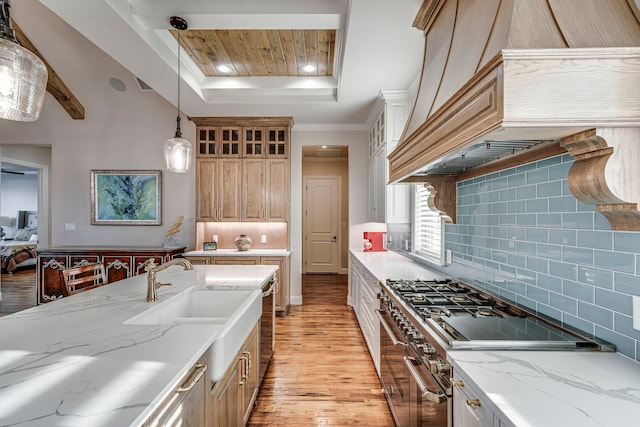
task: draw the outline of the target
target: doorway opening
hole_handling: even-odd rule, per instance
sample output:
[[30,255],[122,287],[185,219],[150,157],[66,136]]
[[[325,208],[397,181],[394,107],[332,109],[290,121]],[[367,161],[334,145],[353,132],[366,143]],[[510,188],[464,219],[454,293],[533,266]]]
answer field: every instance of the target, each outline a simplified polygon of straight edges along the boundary
[[324,145],[322,146],[304,146],[302,154],[302,206],[302,272],[320,274],[346,274],[348,270],[348,185],[348,146]]
[[0,307],[3,314],[18,311],[35,305],[36,260],[34,256],[25,257],[24,254],[35,254],[35,247],[49,247],[49,166],[51,162],[51,147],[20,145],[0,145],[0,161],[2,168],[0,179],[0,210],[3,233],[2,242],[3,264],[3,270],[0,279]]

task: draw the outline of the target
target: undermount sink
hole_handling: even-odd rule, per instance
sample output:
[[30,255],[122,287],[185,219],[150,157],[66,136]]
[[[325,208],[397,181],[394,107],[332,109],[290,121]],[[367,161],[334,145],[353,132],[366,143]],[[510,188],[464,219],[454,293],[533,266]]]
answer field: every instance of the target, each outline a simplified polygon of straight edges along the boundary
[[210,347],[209,373],[212,381],[219,381],[234,361],[237,353],[261,315],[262,309],[262,297],[260,289],[204,289],[194,287],[185,292],[170,298],[125,321],[124,324],[147,325],[208,324],[220,325],[221,328],[217,337]]

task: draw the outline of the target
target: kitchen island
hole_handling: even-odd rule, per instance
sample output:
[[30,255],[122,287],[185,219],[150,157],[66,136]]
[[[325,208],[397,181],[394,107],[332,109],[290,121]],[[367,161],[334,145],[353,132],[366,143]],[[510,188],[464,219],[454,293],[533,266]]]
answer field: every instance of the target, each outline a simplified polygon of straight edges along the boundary
[[200,288],[253,288],[248,293],[261,295],[260,289],[276,272],[275,266],[246,266],[242,268],[221,266],[196,266],[189,272],[176,265],[157,274],[157,280],[174,284],[158,289],[158,302],[146,302],[147,283],[145,275],[136,276],[89,291],[0,318],[0,425],[43,426],[135,426],[143,424],[224,332],[225,324],[195,321],[161,324],[145,324],[141,322],[129,322],[158,304]]
[[[505,351],[453,350],[447,352],[447,361],[452,365],[454,419],[453,427],[464,426],[538,426],[557,427],[570,425],[591,426],[615,426],[634,425],[640,411],[640,364],[619,353],[611,352],[576,351]],[[367,252],[357,249],[351,249],[352,264],[361,264],[371,276],[383,286],[387,279],[443,279],[443,275],[399,254],[392,252]],[[350,288],[350,302],[357,305],[357,297]],[[351,274],[356,274],[352,265]]]

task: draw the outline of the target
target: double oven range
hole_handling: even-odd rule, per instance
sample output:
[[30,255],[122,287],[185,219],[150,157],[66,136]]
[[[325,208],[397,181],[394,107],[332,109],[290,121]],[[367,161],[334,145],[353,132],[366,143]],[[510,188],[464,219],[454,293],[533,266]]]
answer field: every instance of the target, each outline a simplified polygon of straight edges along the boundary
[[437,427],[452,426],[452,367],[446,360],[448,350],[564,350],[615,351],[613,346],[556,324],[533,313],[463,283],[447,279],[430,281],[420,280],[389,280],[381,287],[380,308],[377,312],[380,322],[380,373],[384,392],[397,426],[422,426]]

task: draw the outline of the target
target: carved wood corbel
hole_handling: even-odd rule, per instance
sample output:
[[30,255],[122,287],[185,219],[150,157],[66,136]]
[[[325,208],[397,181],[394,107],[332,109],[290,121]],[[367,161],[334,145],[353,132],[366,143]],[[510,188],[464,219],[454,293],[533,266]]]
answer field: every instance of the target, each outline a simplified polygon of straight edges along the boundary
[[573,195],[582,202],[596,205],[596,210],[604,215],[610,224],[612,230],[640,231],[640,213],[637,208],[640,197],[640,178],[635,170],[640,150],[640,128],[604,128],[593,129],[562,139],[560,143],[576,160],[568,172],[568,186]]
[[401,181],[405,183],[412,182],[422,183],[430,189],[431,196],[427,202],[431,210],[440,212],[447,223],[456,223],[456,177],[447,175],[427,175],[425,176],[413,176]]

